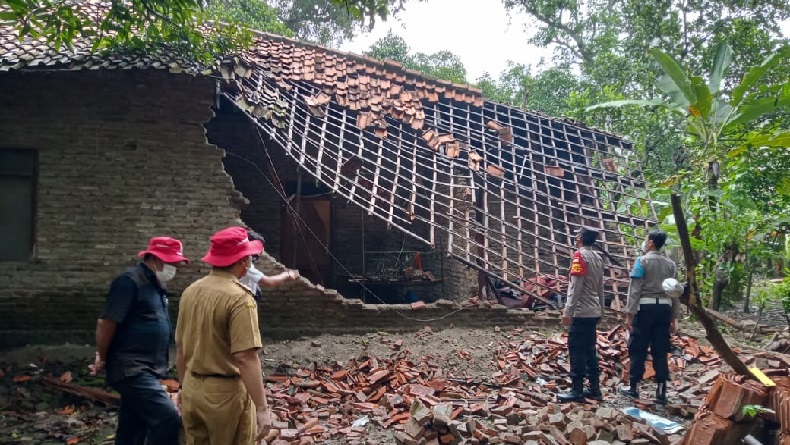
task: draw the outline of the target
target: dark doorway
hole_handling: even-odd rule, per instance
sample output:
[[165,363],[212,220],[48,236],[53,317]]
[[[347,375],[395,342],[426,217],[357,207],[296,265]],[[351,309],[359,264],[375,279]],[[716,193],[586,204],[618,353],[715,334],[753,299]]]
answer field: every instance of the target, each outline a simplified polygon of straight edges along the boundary
[[[281,251],[282,262],[288,267],[298,269],[300,274],[314,283],[326,286],[330,282],[332,261],[330,257],[331,221],[332,202],[330,196],[326,195],[302,196],[291,201],[291,207],[285,206],[283,212]],[[298,207],[299,218],[294,218],[291,208],[296,209]]]

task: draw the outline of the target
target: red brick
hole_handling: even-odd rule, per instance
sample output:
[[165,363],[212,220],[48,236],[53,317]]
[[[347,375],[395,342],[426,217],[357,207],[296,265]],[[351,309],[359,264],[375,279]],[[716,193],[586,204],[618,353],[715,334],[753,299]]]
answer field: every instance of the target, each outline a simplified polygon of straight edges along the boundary
[[740,384],[731,380],[723,381],[721,391],[715,404],[711,407],[713,412],[723,418],[730,419],[737,422],[743,419],[744,416],[742,411],[744,406],[752,404],[764,405],[766,402],[767,394],[761,384],[750,381]]

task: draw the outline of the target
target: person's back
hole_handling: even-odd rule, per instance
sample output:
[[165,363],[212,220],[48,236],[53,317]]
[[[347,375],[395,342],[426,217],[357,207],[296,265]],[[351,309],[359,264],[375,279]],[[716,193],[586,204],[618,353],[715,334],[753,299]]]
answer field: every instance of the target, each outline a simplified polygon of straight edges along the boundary
[[248,445],[264,437],[271,425],[271,415],[266,400],[258,351],[262,346],[258,322],[258,310],[251,291],[238,280],[252,267],[252,255],[260,255],[263,245],[258,241],[249,242],[247,233],[242,227],[230,227],[212,235],[210,249],[202,260],[213,267],[210,274],[189,286],[182,294],[176,331],[177,366],[182,388],[180,400],[183,425],[188,445]]
[[203,375],[219,375],[234,376],[240,374],[235,364],[231,353],[253,347],[248,338],[241,339],[232,328],[232,320],[242,312],[254,310],[257,325],[257,309],[250,293],[228,272],[212,271],[210,275],[200,279],[188,287],[182,294],[179,306],[179,325],[176,330],[177,340],[182,346],[187,369],[196,374]]
[[629,385],[620,388],[620,393],[633,398],[640,398],[638,386],[644,376],[645,362],[649,351],[655,373],[654,378],[657,384],[656,395],[656,403],[666,403],[666,382],[670,379],[667,357],[671,347],[670,336],[676,329],[676,320],[680,314],[680,302],[666,293],[663,286],[664,279],[674,278],[677,272],[675,263],[660,252],[667,240],[667,233],[659,228],[649,232],[640,249],[644,254],[638,257],[630,274],[630,281],[626,306],[626,327],[630,332],[628,344],[630,364],[629,373]]
[[676,266],[674,262],[659,251],[651,251],[638,258],[639,267],[643,268],[644,273],[640,297],[657,297],[659,298],[666,297],[665,291],[662,286],[663,281],[667,278],[674,278],[676,275]]

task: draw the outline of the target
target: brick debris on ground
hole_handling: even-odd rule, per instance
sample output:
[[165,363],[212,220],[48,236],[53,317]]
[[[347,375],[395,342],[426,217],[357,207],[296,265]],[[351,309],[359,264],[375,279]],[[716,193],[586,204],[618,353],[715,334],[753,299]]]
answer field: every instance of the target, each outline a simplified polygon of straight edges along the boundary
[[[723,365],[714,350],[685,335],[673,337],[671,405],[658,412],[643,390],[644,400],[633,402],[616,395],[616,389],[627,373],[628,362],[625,330],[619,326],[598,334],[605,402],[564,405],[554,403],[555,393],[567,388],[566,334],[541,334],[520,329],[499,333],[499,344],[490,345],[493,373],[471,377],[448,363],[442,342],[436,345],[436,353],[413,354],[403,340],[387,343],[389,357],[379,349],[378,358],[370,354],[343,362],[317,363],[309,368],[284,363],[266,377],[276,421],[267,439],[268,445],[327,443],[371,444],[378,443],[423,444],[470,443],[588,444],[680,444],[682,435],[667,436],[625,415],[618,407],[633,405],[688,424],[695,415],[698,421],[692,428],[699,437],[726,434],[741,420],[737,406],[725,412],[725,404],[759,403],[763,396],[739,395],[733,379],[720,377]],[[0,435],[18,440],[5,443],[26,443],[23,424],[58,443],[97,443],[95,436],[103,424],[105,433],[114,422],[105,410],[95,409],[74,391],[61,396],[49,373],[62,383],[73,378],[64,363],[4,368],[0,383]],[[760,367],[779,380],[790,364],[780,355],[755,351],[738,351],[747,364]],[[472,360],[472,354],[463,347],[451,352],[459,361]],[[430,343],[435,334],[427,327],[416,334],[416,338]],[[72,385],[93,383],[76,371]],[[719,408],[710,399],[714,393],[727,395]],[[787,398],[783,389],[772,394],[777,403]],[[165,380],[162,384],[175,391],[177,382]],[[725,391],[710,390],[714,383]],[[321,342],[312,340],[312,347],[321,347]],[[653,368],[648,366],[645,374],[648,379]]]

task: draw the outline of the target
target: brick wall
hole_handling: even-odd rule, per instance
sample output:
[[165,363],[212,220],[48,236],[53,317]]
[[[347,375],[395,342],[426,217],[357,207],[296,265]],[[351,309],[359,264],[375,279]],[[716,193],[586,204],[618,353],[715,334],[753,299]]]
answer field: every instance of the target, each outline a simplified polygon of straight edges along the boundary
[[214,231],[239,222],[237,209],[240,199],[221,163],[222,151],[206,143],[202,124],[212,118],[213,81],[158,72],[105,72],[94,71],[45,74],[0,74],[0,148],[21,148],[39,151],[37,237],[35,260],[28,262],[0,262],[0,347],[35,342],[84,341],[93,343],[92,334],[109,283],[116,274],[136,261],[136,255],[153,235],[170,235],[181,239],[192,262],[169,286],[177,292],[206,269],[199,260],[208,247],[209,237]]
[[[200,260],[207,249],[212,232],[243,221],[267,237],[267,253],[259,264],[264,271],[273,274],[285,268],[279,262],[282,200],[264,175],[272,175],[253,126],[242,116],[218,111],[223,118],[213,119],[214,81],[158,72],[123,71],[95,71],[52,73],[5,73],[0,76],[0,148],[21,148],[39,151],[35,258],[27,262],[0,262],[0,348],[32,343],[93,342],[93,331],[109,282],[121,271],[136,262],[136,255],[153,235],[170,235],[183,240],[185,253],[193,260],[170,285],[174,320],[179,291],[209,270]],[[333,332],[418,329],[427,324],[436,328],[450,325],[501,326],[535,323],[532,314],[498,308],[463,310],[447,300],[417,311],[405,306],[365,305],[303,280],[280,288],[266,290],[261,312],[262,331],[268,336],[287,336]],[[360,231],[363,219],[368,241],[382,250],[426,248],[365,214],[353,205],[337,199],[333,201],[335,234],[333,252],[352,273],[361,273]],[[456,261],[445,260],[446,299],[468,297],[473,273]],[[281,182],[296,180],[296,166],[274,145],[269,148]],[[229,156],[212,143],[224,146],[228,142]]]

